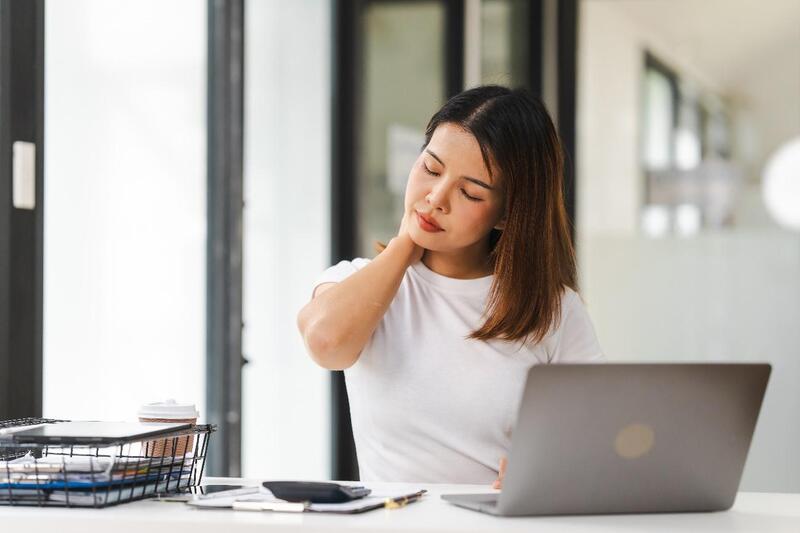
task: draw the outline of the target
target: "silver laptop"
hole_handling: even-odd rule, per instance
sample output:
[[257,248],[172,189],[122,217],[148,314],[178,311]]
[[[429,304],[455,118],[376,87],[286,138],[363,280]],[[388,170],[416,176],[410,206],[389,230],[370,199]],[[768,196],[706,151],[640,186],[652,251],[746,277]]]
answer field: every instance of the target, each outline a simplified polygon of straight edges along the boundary
[[734,501],[771,370],[770,364],[607,364],[537,365],[530,370],[520,408],[501,493],[441,495],[444,501],[497,516],[712,511],[729,509]]

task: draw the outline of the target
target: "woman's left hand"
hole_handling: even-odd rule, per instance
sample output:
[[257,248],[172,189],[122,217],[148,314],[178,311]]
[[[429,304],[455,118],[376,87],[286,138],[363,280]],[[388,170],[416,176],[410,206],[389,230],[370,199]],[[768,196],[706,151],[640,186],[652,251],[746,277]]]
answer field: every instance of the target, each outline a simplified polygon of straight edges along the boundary
[[502,484],[505,474],[507,466],[507,457],[501,457],[500,461],[498,477],[494,482],[492,486],[495,489],[502,489]]

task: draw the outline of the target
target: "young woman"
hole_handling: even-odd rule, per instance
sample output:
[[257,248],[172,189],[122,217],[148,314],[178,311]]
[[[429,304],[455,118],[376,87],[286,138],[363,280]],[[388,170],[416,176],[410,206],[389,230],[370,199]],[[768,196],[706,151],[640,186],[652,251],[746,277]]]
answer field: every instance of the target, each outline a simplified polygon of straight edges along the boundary
[[345,369],[345,374],[361,480],[499,484],[528,369],[535,364],[596,361],[604,359],[589,318],[577,292],[575,259],[563,199],[563,152],[553,125],[541,102],[525,91],[486,85],[465,91],[449,100],[429,121],[423,150],[411,170],[405,194],[405,211],[397,236],[372,260],[359,258],[330,267],[318,278],[311,301],[300,311],[297,322],[310,356],[325,369]]

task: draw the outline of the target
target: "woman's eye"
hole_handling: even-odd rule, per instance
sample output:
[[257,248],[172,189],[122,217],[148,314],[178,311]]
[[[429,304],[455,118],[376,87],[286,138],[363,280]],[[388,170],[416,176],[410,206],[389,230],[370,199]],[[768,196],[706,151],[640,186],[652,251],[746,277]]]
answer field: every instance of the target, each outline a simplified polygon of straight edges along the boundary
[[482,199],[475,197],[474,197],[470,195],[462,188],[463,189],[460,189],[464,197],[471,201],[482,201]]
[[429,174],[433,176],[438,176],[439,174],[435,172],[432,171],[427,165],[428,164],[423,164],[425,171]]

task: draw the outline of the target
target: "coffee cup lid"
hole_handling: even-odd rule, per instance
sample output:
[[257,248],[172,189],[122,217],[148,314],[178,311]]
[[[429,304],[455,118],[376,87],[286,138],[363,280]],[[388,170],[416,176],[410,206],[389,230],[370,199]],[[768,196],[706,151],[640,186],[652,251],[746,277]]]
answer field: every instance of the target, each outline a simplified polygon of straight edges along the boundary
[[187,419],[196,418],[200,415],[194,404],[186,403],[179,403],[172,399],[161,402],[156,402],[144,404],[138,411],[138,416],[142,418],[177,419]]

